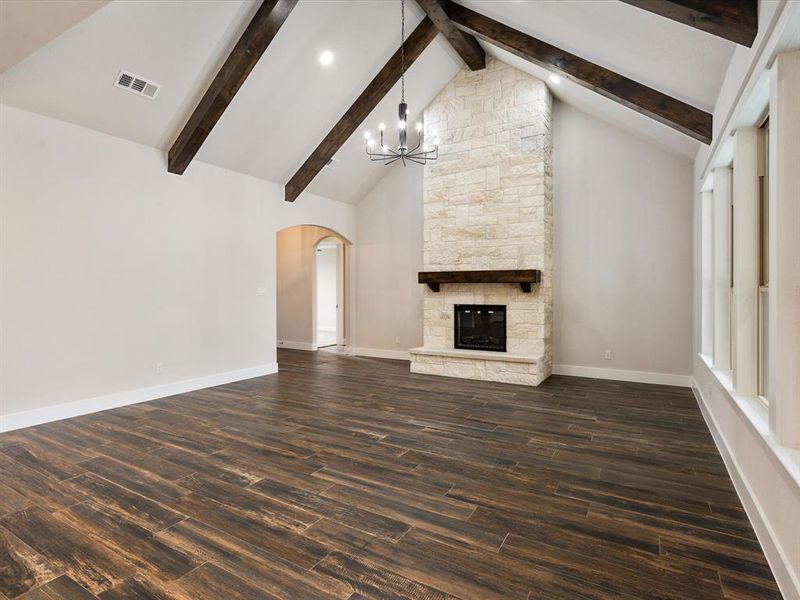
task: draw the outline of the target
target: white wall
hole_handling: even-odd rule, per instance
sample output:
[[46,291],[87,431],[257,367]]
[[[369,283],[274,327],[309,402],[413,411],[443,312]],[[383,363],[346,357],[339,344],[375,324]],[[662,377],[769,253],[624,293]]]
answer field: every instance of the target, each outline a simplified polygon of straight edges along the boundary
[[[680,377],[662,379],[667,383],[685,383],[691,370],[692,268],[692,164],[685,159],[594,118],[558,101],[554,111],[554,341],[555,363],[563,373],[574,366],[673,375]],[[612,360],[604,360],[605,349],[612,351]],[[620,378],[638,375],[629,373]]]
[[422,203],[423,169],[415,165],[406,167],[396,164],[388,168],[389,172],[362,200],[357,210],[357,234],[359,242],[356,252],[357,283],[356,292],[355,352],[407,358],[406,350],[422,345],[422,312],[423,290],[417,282],[417,273],[422,270],[423,234],[423,212]]
[[[92,406],[105,406],[121,399],[105,396],[145,389],[125,398],[142,399],[181,388],[179,383],[215,375],[216,380],[275,370],[276,349],[275,231],[300,223],[323,224],[353,239],[355,235],[355,207],[311,195],[286,204],[281,186],[194,161],[184,176],[168,175],[162,152],[67,123],[0,105],[0,324],[0,411],[5,429],[56,415],[74,414],[81,406],[56,406],[102,396]],[[156,373],[156,363],[163,363],[163,373]]]

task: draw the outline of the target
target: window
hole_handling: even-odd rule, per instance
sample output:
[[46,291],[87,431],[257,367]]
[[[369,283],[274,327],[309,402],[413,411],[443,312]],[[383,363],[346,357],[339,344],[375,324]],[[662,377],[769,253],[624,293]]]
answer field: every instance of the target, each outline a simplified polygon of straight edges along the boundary
[[[701,236],[702,268],[702,326],[701,353],[712,360],[714,350],[714,290],[713,265],[713,193],[709,191],[702,191],[702,231]],[[710,187],[710,182],[707,182],[707,187]]]
[[769,120],[767,119],[760,129],[758,164],[759,174],[759,283],[758,306],[758,394],[766,404],[768,396],[768,350],[769,338],[768,315],[769,269],[769,187],[768,174],[769,158],[768,154],[769,142]]
[[731,298],[732,294],[731,277],[731,241],[732,169],[728,167],[717,167],[713,173],[713,228],[712,237],[713,241],[714,315],[714,342],[713,363],[716,369],[726,372],[731,372],[732,313]]
[[737,329],[736,312],[734,266],[735,260],[734,231],[735,192],[732,183],[734,179],[733,175],[735,167],[735,163],[731,168],[730,182],[731,180],[728,210],[728,224],[729,228],[728,235],[728,255],[729,261],[728,265],[729,301],[728,305],[729,309],[728,317],[729,319],[729,349],[730,353],[729,362],[731,374],[734,374],[736,363],[736,345],[737,341],[736,337]]

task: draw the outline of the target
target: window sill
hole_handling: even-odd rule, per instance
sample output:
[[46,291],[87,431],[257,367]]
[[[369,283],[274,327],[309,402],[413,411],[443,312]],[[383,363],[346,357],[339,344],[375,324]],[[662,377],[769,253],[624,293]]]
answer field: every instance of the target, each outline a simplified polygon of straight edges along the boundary
[[737,394],[734,390],[731,376],[729,372],[714,368],[710,357],[700,353],[699,357],[727,394],[730,400],[744,416],[752,428],[757,431],[765,445],[769,448],[796,485],[800,488],[800,450],[779,445],[770,431],[768,405],[764,404],[764,399],[758,396],[754,397],[749,397]]

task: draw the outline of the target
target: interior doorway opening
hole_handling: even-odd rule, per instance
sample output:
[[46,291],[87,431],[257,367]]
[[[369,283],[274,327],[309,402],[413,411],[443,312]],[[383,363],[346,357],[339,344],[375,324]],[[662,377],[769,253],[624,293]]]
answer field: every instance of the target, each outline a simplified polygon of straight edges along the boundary
[[344,246],[338,238],[329,237],[323,239],[316,245],[315,260],[315,335],[314,344],[318,349],[329,348],[336,346],[344,346]]
[[348,344],[351,316],[351,243],[336,231],[316,225],[297,225],[276,232],[277,347],[281,348],[312,351],[320,350],[345,353]]

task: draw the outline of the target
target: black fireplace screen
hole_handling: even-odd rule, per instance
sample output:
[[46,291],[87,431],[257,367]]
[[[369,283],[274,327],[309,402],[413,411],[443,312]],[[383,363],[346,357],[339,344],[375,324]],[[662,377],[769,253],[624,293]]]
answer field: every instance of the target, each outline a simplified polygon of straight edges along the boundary
[[454,309],[454,321],[455,325],[454,346],[461,349],[484,350],[506,352],[506,306],[500,305],[473,305],[455,304]]

